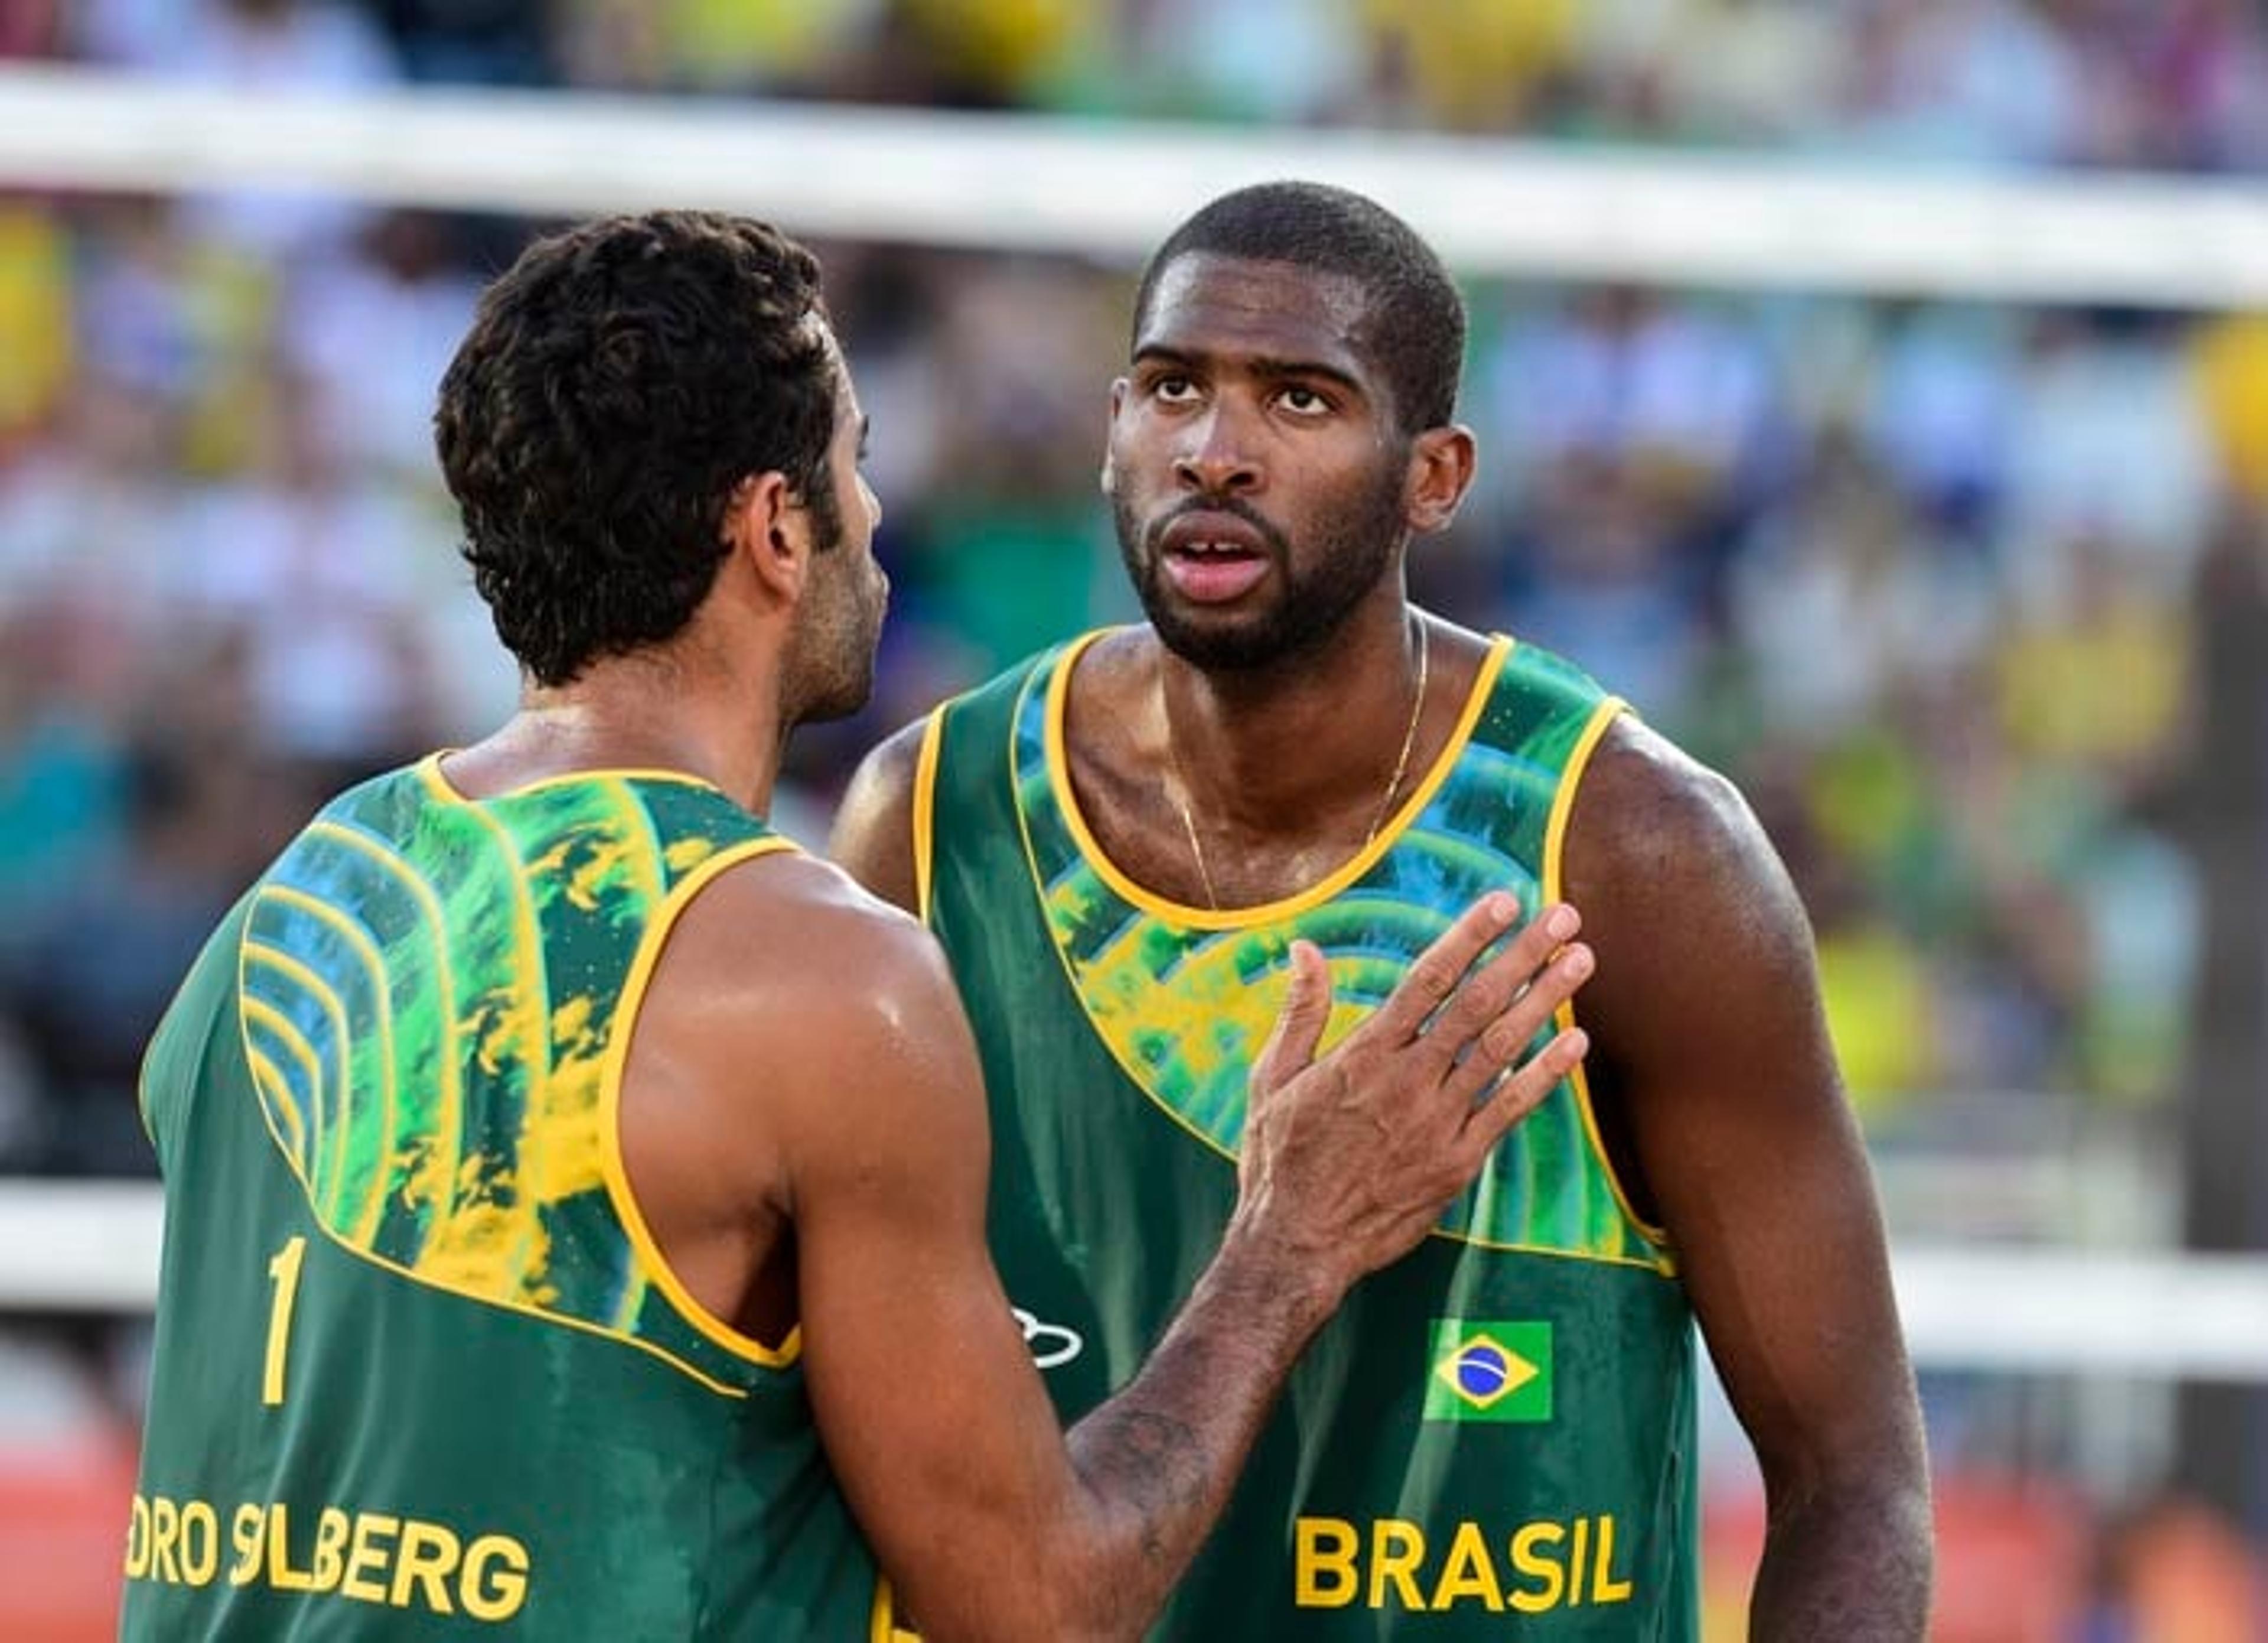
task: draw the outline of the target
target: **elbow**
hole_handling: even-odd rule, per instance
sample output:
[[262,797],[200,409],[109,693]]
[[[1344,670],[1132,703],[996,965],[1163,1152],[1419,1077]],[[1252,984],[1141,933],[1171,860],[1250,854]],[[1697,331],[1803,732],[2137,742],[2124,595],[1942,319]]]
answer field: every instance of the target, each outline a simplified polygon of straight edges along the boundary
[[1808,1478],[1799,1483],[1766,1477],[1767,1520],[1770,1531],[1811,1529],[1828,1525],[1839,1533],[1861,1532],[1888,1546],[1908,1544],[1927,1548],[1933,1540],[1932,1498],[1925,1464],[1917,1461],[1913,1465],[1890,1464],[1840,1477]]
[[1885,1570],[1897,1568],[1926,1582],[1933,1566],[1934,1533],[1933,1505],[1926,1451],[1916,1432],[1910,1440],[1870,1446],[1828,1462],[1813,1455],[1807,1465],[1765,1465],[1768,1544],[1833,1547],[1839,1554],[1880,1559]]
[[1750,1603],[1750,1636],[1760,1643],[1809,1643],[1831,1637],[1840,1643],[1921,1643],[1927,1634],[1934,1584],[1934,1547],[1927,1488],[1921,1480],[1903,1478],[1825,1490],[1800,1501],[1774,1500]]

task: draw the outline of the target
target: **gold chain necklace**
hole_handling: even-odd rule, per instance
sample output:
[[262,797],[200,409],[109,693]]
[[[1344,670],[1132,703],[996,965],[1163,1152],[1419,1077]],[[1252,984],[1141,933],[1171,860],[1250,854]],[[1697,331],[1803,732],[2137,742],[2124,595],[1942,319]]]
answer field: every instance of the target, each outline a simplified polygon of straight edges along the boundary
[[[1380,833],[1405,777],[1423,712],[1428,681],[1430,655],[1427,626],[1421,618],[1414,622],[1418,658],[1417,682],[1410,712],[1394,768],[1368,827],[1361,849],[1366,851]],[[1174,799],[1209,910],[1217,913],[1221,910],[1188,799],[1188,784],[1181,765],[1169,718],[1166,721],[1167,749],[1178,791]]]

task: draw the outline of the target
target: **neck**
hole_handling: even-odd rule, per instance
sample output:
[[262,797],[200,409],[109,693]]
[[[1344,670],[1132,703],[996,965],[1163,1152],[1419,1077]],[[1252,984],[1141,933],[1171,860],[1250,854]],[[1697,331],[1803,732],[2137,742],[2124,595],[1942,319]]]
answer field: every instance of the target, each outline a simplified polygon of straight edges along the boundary
[[549,777],[601,769],[659,769],[706,780],[755,814],[768,812],[785,740],[775,682],[762,692],[693,677],[688,672],[652,659],[631,657],[603,660],[569,685],[526,687],[517,713],[488,739],[449,758],[447,767],[452,783],[475,798],[487,796]]
[[[1388,807],[1381,799],[1399,803],[1423,767],[1422,700],[1418,696],[1424,615],[1398,599],[1376,619],[1351,624],[1322,651],[1291,666],[1250,673],[1206,673],[1167,653],[1161,655],[1159,691],[1166,760],[1206,837],[1302,837],[1359,810],[1359,824],[1373,831]],[[1398,764],[1398,793],[1386,793]]]

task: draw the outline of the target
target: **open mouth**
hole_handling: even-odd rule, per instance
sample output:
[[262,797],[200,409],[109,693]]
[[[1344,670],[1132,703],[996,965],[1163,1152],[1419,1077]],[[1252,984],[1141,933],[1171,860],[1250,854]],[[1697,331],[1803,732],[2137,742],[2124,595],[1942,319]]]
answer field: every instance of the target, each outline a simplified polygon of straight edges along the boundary
[[1161,564],[1167,578],[1184,596],[1198,602],[1219,603],[1241,596],[1266,575],[1270,564],[1263,532],[1251,522],[1233,514],[1207,511],[1195,511],[1175,517],[1160,534]]
[[1255,549],[1242,543],[1200,540],[1175,544],[1167,549],[1167,557],[1201,564],[1211,563],[1217,564],[1260,559],[1264,556]]
[[1270,562],[1263,555],[1233,545],[1193,544],[1167,550],[1162,564],[1168,579],[1184,596],[1199,603],[1220,603],[1240,597],[1266,576]]

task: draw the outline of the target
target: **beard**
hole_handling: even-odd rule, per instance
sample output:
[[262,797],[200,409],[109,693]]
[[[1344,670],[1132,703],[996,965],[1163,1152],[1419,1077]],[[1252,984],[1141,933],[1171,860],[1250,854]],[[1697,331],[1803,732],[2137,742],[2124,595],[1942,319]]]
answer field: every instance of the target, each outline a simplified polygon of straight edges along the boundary
[[787,715],[790,726],[826,723],[851,718],[862,711],[872,699],[875,680],[876,655],[869,628],[866,636],[850,640],[842,648],[834,664],[836,670],[828,678],[814,682]]
[[840,509],[831,491],[818,490],[806,505],[814,524],[814,575],[840,578],[843,584],[810,608],[790,648],[784,689],[788,726],[837,720],[855,716],[866,706],[873,692],[879,641],[887,602],[887,584],[876,574],[874,592],[850,585],[860,569],[841,562],[850,556]]
[[[1163,645],[1177,657],[1203,670],[1235,673],[1263,670],[1314,651],[1331,637],[1388,572],[1403,529],[1402,485],[1405,462],[1383,462],[1362,491],[1315,531],[1305,558],[1312,570],[1298,571],[1288,538],[1248,505],[1233,498],[1194,497],[1143,526],[1118,488],[1109,496],[1122,561],[1149,622]],[[1197,509],[1235,515],[1257,531],[1285,581],[1277,602],[1258,613],[1228,619],[1179,602],[1165,576],[1160,539],[1175,517]]]

